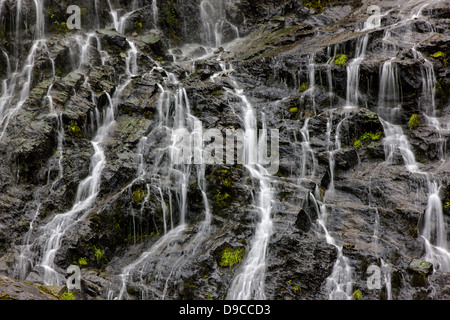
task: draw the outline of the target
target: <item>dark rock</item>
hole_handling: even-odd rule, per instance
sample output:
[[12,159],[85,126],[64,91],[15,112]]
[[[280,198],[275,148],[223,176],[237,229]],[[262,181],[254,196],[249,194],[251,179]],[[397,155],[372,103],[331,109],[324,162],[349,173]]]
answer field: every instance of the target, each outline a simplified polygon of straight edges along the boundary
[[297,216],[297,221],[296,219],[295,225],[298,229],[304,232],[308,232],[310,229],[312,224],[311,219],[306,212],[302,209]]

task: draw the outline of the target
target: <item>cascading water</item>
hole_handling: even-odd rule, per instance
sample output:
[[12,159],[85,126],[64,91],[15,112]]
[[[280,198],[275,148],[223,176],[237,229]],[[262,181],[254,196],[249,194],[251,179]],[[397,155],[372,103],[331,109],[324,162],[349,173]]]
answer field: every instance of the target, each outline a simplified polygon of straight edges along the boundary
[[[17,44],[14,48],[14,59],[16,60],[15,71],[11,73],[10,59],[5,51],[1,52],[6,55],[7,65],[7,76],[2,85],[2,94],[0,98],[0,129],[1,131],[0,140],[2,139],[11,120],[23,106],[30,93],[35,60],[39,57],[46,53],[53,67],[53,78],[55,73],[54,63],[50,56],[46,41],[44,38],[45,25],[43,9],[43,2],[40,0],[34,0],[34,6],[36,21],[34,28],[34,40],[21,71],[20,68],[20,60],[19,55],[20,51],[20,23],[22,16],[22,5],[21,1],[17,1],[16,10],[16,37],[15,39]],[[15,99],[18,92],[20,92],[16,102]],[[22,87],[20,91],[18,90],[17,86]],[[0,5],[2,8],[3,2]]]
[[103,122],[92,142],[94,150],[94,154],[91,160],[91,164],[90,175],[80,183],[78,188],[74,206],[66,213],[57,215],[51,222],[42,228],[42,232],[40,236],[37,240],[37,246],[42,248],[42,257],[38,265],[44,268],[44,272],[43,279],[47,285],[60,285],[65,282],[65,278],[57,268],[54,261],[57,252],[60,248],[63,237],[69,228],[75,226],[81,215],[88,210],[95,200],[99,191],[101,174],[106,161],[102,144],[108,134],[109,128],[114,121],[114,107],[111,103],[107,108]]
[[[0,127],[1,131],[0,140],[3,138],[10,122],[22,107],[30,93],[34,65],[36,57],[44,51],[48,53],[48,49],[45,40],[36,40],[33,44],[27,57],[23,68],[21,72],[17,72],[18,65],[15,72],[11,73],[9,79],[4,81],[2,97],[0,97]],[[18,101],[15,105],[13,102],[17,91],[16,87],[21,83],[23,83],[18,97]]]
[[403,132],[403,130],[400,125],[392,124],[398,121],[398,115],[401,110],[401,101],[398,80],[398,71],[392,58],[384,63],[381,71],[380,80],[379,113],[381,117],[381,122],[384,128],[385,135],[384,144],[385,148],[386,160],[389,163],[393,163],[394,158],[397,151],[401,154],[407,170],[411,172],[417,171],[418,169],[414,154],[411,149],[407,137]]
[[229,22],[226,18],[225,12],[226,0],[202,0],[200,4],[200,13],[202,24],[202,31],[201,38],[203,42],[212,47],[220,47],[224,43],[228,41],[225,39],[224,32],[225,28],[230,28],[232,33],[231,38],[239,38],[239,33],[238,28]]
[[450,272],[450,253],[447,242],[447,233],[443,213],[442,203],[439,194],[439,189],[437,183],[428,181],[429,194],[428,201],[424,216],[424,221],[422,233],[422,236],[425,242],[425,251],[426,249],[425,259],[433,263],[435,269],[439,268],[443,272]]
[[352,299],[352,286],[353,288],[352,269],[348,258],[343,255],[342,246],[337,243],[329,233],[326,226],[326,220],[328,213],[327,206],[329,201],[333,201],[335,194],[334,178],[335,170],[335,161],[334,156],[341,148],[340,134],[341,128],[349,115],[349,111],[358,106],[360,102],[361,98],[359,90],[359,82],[360,66],[365,57],[369,36],[369,32],[367,34],[359,38],[357,42],[355,56],[348,64],[347,69],[347,97],[346,106],[342,107],[343,119],[337,124],[334,141],[331,140],[331,133],[333,122],[333,115],[334,109],[329,111],[330,115],[327,124],[327,139],[330,169],[330,183],[325,193],[323,202],[315,206],[318,208],[318,223],[324,230],[327,243],[336,247],[338,255],[331,274],[327,279],[325,288],[328,294],[329,300],[345,300]]
[[347,105],[352,106],[358,106],[360,101],[361,95],[359,89],[360,80],[359,78],[360,70],[360,66],[365,57],[369,38],[369,32],[365,35],[357,40],[355,58],[351,60],[348,64],[347,69],[347,95]]
[[[202,130],[200,121],[191,114],[188,96],[174,74],[165,70],[159,63],[155,62],[158,66],[149,72],[163,71],[167,76],[164,80],[166,87],[176,86],[176,92],[171,91],[159,83],[160,95],[158,105],[159,127],[170,133],[173,145],[168,148],[170,163],[164,164],[174,177],[175,185],[170,187],[168,193],[170,208],[165,203],[163,190],[167,188],[167,182],[163,183],[158,179],[157,193],[162,202],[164,235],[134,262],[123,269],[120,275],[119,284],[120,289],[116,290],[113,284],[107,294],[109,299],[127,299],[126,286],[133,285],[138,287],[143,298],[165,298],[172,280],[185,263],[194,256],[203,241],[208,235],[211,222],[211,211],[206,192],[205,169],[205,161],[202,155],[203,151]],[[205,219],[200,225],[197,233],[194,237],[183,244],[184,252],[180,257],[170,257],[170,247],[186,238],[186,223],[188,182],[194,168],[191,164],[191,159],[180,153],[179,142],[188,137],[194,149],[194,157],[196,158],[197,184],[201,192],[204,205]],[[207,29],[202,41],[211,46],[217,46],[222,43],[222,29],[225,23],[224,4],[221,0],[217,8],[207,1],[202,1],[200,6],[201,16]],[[172,193],[175,186],[180,220],[178,226],[174,227],[172,217],[170,231],[169,231],[167,211],[172,212]],[[145,279],[153,276],[153,282],[161,281],[161,288],[145,286]],[[155,26],[157,26],[157,9],[156,2],[152,2]],[[160,256],[167,254],[168,261],[162,261]],[[215,20],[219,15],[222,20],[217,24]],[[135,281],[135,276],[139,274],[139,281]],[[191,129],[190,135],[186,129]],[[160,159],[164,158],[162,152]],[[186,160],[180,163],[180,159]],[[113,18],[116,13],[112,12]],[[152,173],[147,173],[152,177]],[[116,17],[114,21],[118,21]]]
[[[195,23],[201,20],[199,39],[188,33],[193,30],[188,17],[196,7],[175,2],[180,43],[186,39],[200,40],[198,44],[185,44],[180,48],[162,48],[178,42],[165,34],[167,7],[158,8],[158,1],[130,1],[124,10],[116,1],[108,0],[110,27],[89,33],[78,31],[46,39],[43,0],[31,0],[35,26],[27,26],[24,1],[18,0],[10,19],[11,35],[20,45],[5,49],[0,43],[0,60],[5,62],[0,99],[0,140],[7,141],[30,95],[37,82],[46,125],[52,128],[51,155],[36,175],[44,183],[33,194],[26,210],[29,228],[17,250],[13,274],[17,279],[34,281],[37,271],[47,285],[64,285],[66,277],[61,255],[72,231],[97,233],[87,222],[101,220],[120,204],[120,230],[115,230],[119,245],[105,249],[115,259],[97,265],[108,277],[102,285],[102,297],[110,299],[167,299],[184,297],[192,289],[198,297],[212,298],[207,291],[203,296],[193,287],[200,283],[209,289],[218,284],[214,294],[229,299],[258,299],[309,296],[307,292],[280,282],[290,278],[274,275],[281,250],[268,243],[284,245],[283,241],[310,245],[318,254],[324,254],[322,280],[311,296],[333,299],[352,299],[355,287],[367,292],[361,285],[363,278],[357,255],[351,255],[353,235],[357,251],[369,239],[362,255],[380,266],[385,296],[389,301],[397,295],[397,273],[406,269],[392,265],[392,245],[384,241],[386,217],[392,208],[382,208],[383,190],[377,190],[379,181],[375,171],[369,181],[369,206],[363,188],[350,194],[350,180],[356,178],[363,185],[367,161],[370,151],[383,162],[376,167],[394,172],[397,168],[411,179],[410,189],[419,184],[410,208],[413,215],[425,209],[417,228],[425,249],[422,259],[431,262],[438,273],[450,271],[450,257],[442,197],[447,181],[439,176],[435,165],[445,167],[446,141],[449,127],[434,95],[438,87],[432,61],[408,36],[400,45],[397,32],[413,33],[407,25],[418,19],[431,0],[410,1],[390,10],[398,14],[409,13],[405,20],[386,27],[378,16],[367,21],[357,37],[345,28],[341,29],[346,48],[355,44],[355,54],[343,68],[333,63],[343,44],[339,38],[333,45],[296,57],[290,52],[272,55],[272,48],[305,40],[309,29],[296,29],[297,21],[286,18],[272,20],[258,31],[272,36],[261,40],[270,42],[270,49],[239,59],[242,53],[235,49],[243,43],[257,39],[261,34],[228,45],[229,41],[240,38],[239,29],[232,22],[244,17],[233,11],[242,7],[235,0],[199,0]],[[208,166],[203,126],[215,126],[225,130],[232,128],[243,132],[243,165],[232,169],[233,178],[241,174],[235,190],[245,190],[215,217],[211,212],[219,207],[210,197],[215,194],[213,176],[216,172]],[[422,123],[418,135],[425,127],[433,141],[434,162],[429,173],[421,171],[427,164],[416,160],[404,119],[401,68],[405,60],[418,62],[423,90],[417,92]],[[377,142],[363,148],[351,148],[353,115],[360,116],[359,107],[374,108],[371,87],[366,93],[361,73],[373,75],[372,61],[380,62],[377,112],[384,131],[385,160]],[[260,129],[281,124],[294,130],[296,153],[284,163],[283,172],[272,178],[260,162],[267,136],[257,136]],[[93,149],[87,176],[77,176],[73,208],[64,213],[46,216],[65,200],[51,197],[62,197],[60,187],[73,188],[67,184],[73,168],[66,166],[77,150],[84,151],[83,142]],[[90,110],[80,112],[91,141],[77,140],[64,133],[75,98],[88,101]],[[244,259],[228,270],[219,268],[219,253],[223,246],[234,245],[246,243]],[[126,164],[127,171],[116,165],[117,136],[123,134],[121,126],[138,118],[140,122],[118,158]],[[228,222],[222,215],[243,216],[239,230],[217,235]],[[58,91],[74,76],[81,78],[63,106]],[[377,42],[382,28],[386,35],[366,66],[366,53],[372,34]],[[317,218],[309,231],[302,230],[299,207],[313,220],[309,210],[316,210]],[[366,216],[358,210],[347,222],[346,193],[354,196],[349,202],[365,209]],[[142,32],[130,32],[132,20],[148,18],[157,32],[145,24]],[[255,77],[255,61],[270,62],[271,68]],[[103,18],[100,1],[95,0],[95,13],[98,29]],[[35,65],[53,68],[37,81]],[[302,279],[297,270],[307,270],[303,262],[285,274]],[[345,233],[344,228],[353,224],[364,226],[360,233]],[[299,114],[281,109],[292,101],[297,103]],[[279,87],[269,87],[268,75],[279,80]],[[71,65],[61,70],[55,68],[65,57]],[[336,83],[334,76],[346,74],[347,83]],[[306,63],[305,83],[297,67]],[[402,264],[411,256],[409,251],[398,256]],[[340,167],[346,160],[354,174]],[[85,285],[92,286],[94,277],[88,274]],[[0,20],[4,6],[8,1],[0,0]],[[270,4],[270,11],[277,12],[278,4]],[[285,35],[290,34],[287,41],[274,42]],[[111,96],[101,87],[111,85]],[[103,178],[113,182],[103,189]],[[204,107],[205,100],[219,109]],[[26,25],[26,36],[18,31]],[[295,189],[301,197],[289,194]],[[37,182],[27,181],[27,188]],[[301,279],[303,287],[311,285]],[[315,36],[329,38],[319,32]],[[201,83],[203,92],[196,91]]]
[[436,109],[435,95],[436,89],[436,77],[432,63],[428,60],[418,51],[414,48],[412,48],[413,53],[416,60],[422,61],[421,65],[422,85],[422,97],[420,101],[420,106],[423,111],[423,115],[428,125],[433,127],[435,129],[439,147],[438,149],[439,159],[443,162],[445,161],[444,156],[446,152],[446,140],[443,136],[443,133],[447,132],[450,128],[438,117],[438,113]]
[[152,0],[152,6],[153,16],[153,20],[154,28],[157,29],[158,29],[158,14],[159,12],[157,4],[157,0]]
[[[228,291],[227,298],[233,300],[266,299],[264,288],[266,263],[265,261],[267,252],[268,242],[273,231],[273,223],[271,218],[273,193],[271,183],[266,171],[260,164],[258,160],[261,155],[257,140],[257,127],[256,116],[253,107],[241,89],[235,89],[235,94],[241,99],[243,106],[242,110],[245,127],[244,152],[245,156],[244,162],[253,179],[259,181],[260,189],[256,204],[259,214],[259,221],[256,227],[255,234],[250,246],[250,250],[246,258],[239,274],[234,278]],[[235,88],[238,85],[234,82]]]
[[[143,179],[150,179],[160,199],[162,208],[164,235],[147,250],[134,262],[123,269],[118,280],[118,288],[113,283],[107,295],[109,299],[127,299],[126,287],[132,285],[137,286],[143,299],[154,298],[164,299],[171,281],[182,267],[197,251],[202,242],[208,234],[211,221],[211,213],[208,199],[206,195],[205,174],[205,164],[202,158],[203,142],[201,122],[191,114],[189,102],[186,91],[179,83],[174,74],[167,72],[159,65],[149,72],[166,72],[165,84],[168,88],[164,88],[162,84],[158,84],[160,91],[158,106],[159,125],[156,130],[149,135],[141,139],[141,144],[145,144],[152,134],[162,130],[169,135],[172,145],[167,148],[161,149],[161,153],[158,157],[160,164],[154,167],[153,172],[139,169],[138,176]],[[183,154],[180,143],[187,139],[195,148],[194,153],[200,156],[200,164],[195,166],[197,173],[197,183],[202,195],[204,205],[205,219],[201,224],[196,235],[183,244],[183,254],[179,257],[175,256],[171,257],[171,247],[187,238],[186,230],[187,199],[188,183],[194,169],[191,164],[191,158]],[[145,285],[145,280],[149,277],[154,277],[152,281],[161,283],[160,287],[149,287]],[[178,226],[174,225],[173,208],[177,208]],[[168,179],[161,180],[158,176],[164,176],[165,172],[157,172],[161,170],[169,172]],[[163,163],[164,156],[168,155],[169,163]],[[167,255],[166,261],[161,259],[160,255]],[[139,168],[145,167],[145,163],[140,162]],[[176,86],[175,91],[168,89],[172,86]],[[165,199],[169,198],[169,206],[166,205]],[[191,129],[192,134],[186,130]],[[141,145],[140,150],[145,146]]]
[[[60,248],[64,235],[81,220],[91,207],[95,201],[99,192],[101,175],[106,163],[106,159],[103,148],[103,144],[108,135],[111,128],[115,121],[115,109],[121,92],[126,86],[130,80],[128,78],[116,91],[112,98],[106,93],[109,103],[100,114],[96,109],[97,132],[91,142],[94,150],[90,166],[90,173],[78,186],[74,204],[72,208],[66,212],[55,216],[49,223],[38,230],[41,233],[36,238],[33,244],[30,245],[27,239],[25,246],[36,248],[40,252],[40,257],[34,257],[36,269],[41,270],[41,275],[46,285],[60,285],[65,283],[65,279],[64,272],[57,267],[55,263],[55,258],[57,253]],[[59,133],[58,134],[58,145],[60,174],[62,174],[61,160],[62,155],[63,133],[62,122],[60,115],[56,114],[53,105],[51,95],[48,93],[47,98],[49,102],[50,112],[58,118]],[[126,68],[127,74],[130,78],[137,71],[135,47],[131,45],[131,48],[126,59]],[[80,63],[80,67],[88,62],[89,55],[87,51],[92,34],[87,36],[86,45],[82,45],[82,51]],[[24,278],[25,274],[22,271],[19,275]],[[20,261],[19,268],[22,269]],[[51,85],[48,91],[51,92]],[[32,233],[32,229],[28,232]]]
[[340,126],[346,119],[345,115],[336,128],[335,142],[333,144],[331,141],[332,114],[333,110],[331,110],[327,125],[328,148],[330,168],[330,183],[324,195],[323,203],[318,202],[314,196],[313,201],[317,203],[316,206],[318,217],[317,221],[324,231],[327,243],[333,245],[337,250],[338,255],[331,274],[327,279],[325,288],[328,294],[329,300],[346,300],[351,299],[352,289],[352,270],[348,258],[343,255],[342,249],[342,245],[338,245],[334,239],[329,233],[327,227],[327,218],[328,212],[327,203],[334,200],[335,192],[334,178],[335,166],[334,153],[340,149],[341,145],[339,139]]
[[[302,143],[301,141],[302,149],[302,164],[301,177],[303,178],[307,176],[314,176],[317,165],[317,160],[314,155],[313,151],[310,144],[310,138],[308,126],[310,118],[307,118],[302,129],[300,131],[302,138]],[[309,155],[310,159],[307,159]],[[310,165],[308,169],[308,164]]]
[[[389,45],[383,46],[387,55],[394,56],[383,64],[380,77],[380,91],[379,112],[385,133],[384,145],[385,145],[386,162],[392,164],[397,150],[401,155],[407,171],[418,173],[424,176],[428,191],[428,201],[424,216],[424,222],[421,234],[425,242],[425,259],[433,263],[435,268],[439,266],[442,271],[448,272],[450,264],[450,254],[448,250],[442,204],[439,195],[438,183],[428,173],[420,171],[407,137],[399,124],[392,124],[400,121],[398,116],[401,111],[402,103],[398,72],[395,59],[398,48],[394,45],[395,41],[394,35],[388,28],[383,41]],[[440,133],[443,129],[437,117],[435,102],[435,76],[432,64],[419,52],[415,48],[415,44],[411,49],[416,60],[420,61],[422,78],[422,91],[420,99],[420,106],[428,125],[433,127],[437,132],[439,143],[439,159],[444,162],[445,146],[445,141]],[[415,19],[421,16],[423,9],[430,3],[425,3],[416,6],[401,24],[409,25]]]
[[13,274],[15,278],[25,280],[29,273],[29,271],[33,266],[33,262],[31,258],[34,254],[32,250],[32,246],[33,244],[32,239],[32,235],[34,228],[34,224],[36,219],[40,213],[40,205],[39,205],[30,223],[28,232],[25,235],[23,243],[19,248],[19,255],[16,261]]
[[[186,138],[187,127],[193,130],[189,138],[201,152],[202,148],[202,141],[201,127],[196,123],[197,119],[190,114],[189,102],[184,88],[179,87],[175,93],[162,89],[160,95],[159,110],[160,122],[159,127],[170,134],[173,145],[162,153],[160,160],[168,150],[170,163],[166,164],[161,163],[174,179],[174,183],[153,179],[153,184],[157,183],[156,188],[160,197],[163,211],[164,235],[146,251],[134,262],[123,269],[120,275],[118,292],[112,285],[107,295],[109,299],[125,299],[129,297],[126,291],[127,286],[132,285],[138,286],[143,299],[165,298],[170,281],[190,258],[194,255],[204,239],[208,234],[211,221],[211,214],[208,200],[206,196],[205,177],[205,165],[202,160],[197,169],[197,182],[202,194],[205,212],[205,219],[200,225],[198,233],[186,243],[183,244],[184,252],[180,257],[170,255],[170,248],[186,238],[187,189],[192,167],[189,163],[177,163],[183,155],[179,153],[180,149],[178,144],[180,139]],[[170,230],[168,222],[169,218],[168,214],[174,204],[171,195],[175,190],[179,219],[178,226],[174,227],[172,214],[170,214]],[[147,287],[145,282],[148,277],[153,277],[153,283],[160,281],[162,287]],[[170,209],[165,203],[163,190],[168,188]],[[156,177],[157,173],[148,172],[144,174],[140,173],[141,178],[147,175]],[[165,254],[167,260],[160,260]],[[151,139],[150,135],[144,139]],[[169,110],[174,110],[173,115]],[[137,282],[135,276],[139,276]]]

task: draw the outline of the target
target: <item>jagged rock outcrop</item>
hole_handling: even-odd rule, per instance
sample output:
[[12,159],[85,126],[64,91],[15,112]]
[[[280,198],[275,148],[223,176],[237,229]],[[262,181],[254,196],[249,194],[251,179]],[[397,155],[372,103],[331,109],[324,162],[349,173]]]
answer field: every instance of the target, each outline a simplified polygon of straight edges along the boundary
[[[51,294],[39,291],[45,280],[44,268],[40,267],[45,226],[77,205],[79,187],[92,173],[100,145],[106,160],[101,170],[98,193],[63,235],[54,259],[55,270],[63,274],[69,265],[78,264],[84,271],[80,299],[111,299],[119,294],[128,299],[224,299],[249,254],[260,217],[257,201],[263,180],[256,179],[249,167],[241,163],[184,167],[173,164],[170,156],[174,142],[170,134],[181,112],[185,127],[195,116],[204,128],[220,132],[246,130],[241,90],[255,111],[257,125],[280,130],[279,172],[270,177],[272,233],[266,247],[264,292],[267,299],[329,299],[328,281],[339,261],[347,261],[352,273],[352,292],[359,289],[364,299],[448,299],[448,272],[425,260],[424,219],[436,181],[445,225],[449,226],[450,168],[448,161],[450,106],[448,3],[431,3],[406,24],[400,23],[412,8],[394,7],[378,1],[384,15],[378,28],[364,29],[369,4],[365,1],[231,1],[222,9],[221,48],[213,48],[202,39],[208,32],[202,18],[201,1],[78,1],[84,28],[78,31],[65,28],[67,1],[43,1],[45,40],[32,56],[33,73],[27,82],[25,63],[39,32],[34,2],[22,0],[20,33],[16,28],[17,1],[7,0],[0,9],[0,21],[5,27],[0,32],[0,78],[12,83],[12,69],[24,70],[16,87],[29,86],[29,93],[22,104],[19,89],[8,105],[19,106],[13,116],[4,118],[0,126],[0,273],[6,290],[0,298],[55,299]],[[386,105],[399,104],[391,122],[403,131],[395,137],[408,141],[418,169],[407,171],[404,153],[389,144]],[[381,86],[383,69],[391,59],[395,65],[400,101],[390,101]],[[367,287],[367,268],[372,265],[391,270],[378,291]],[[99,145],[94,139],[110,109],[115,115]],[[23,281],[16,280],[22,255],[29,255]],[[222,263],[226,251],[244,253],[233,262]],[[362,58],[357,68],[356,84],[350,82],[355,58]],[[27,295],[11,295],[9,289],[17,284]],[[121,32],[111,27],[114,16],[122,28]],[[203,14],[211,14],[212,7],[203,7]],[[410,122],[415,114],[419,123]]]

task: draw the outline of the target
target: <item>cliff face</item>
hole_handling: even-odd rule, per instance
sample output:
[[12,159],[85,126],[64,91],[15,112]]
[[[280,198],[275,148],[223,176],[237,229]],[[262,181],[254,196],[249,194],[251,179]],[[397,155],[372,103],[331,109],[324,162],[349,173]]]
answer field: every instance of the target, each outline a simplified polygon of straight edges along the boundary
[[[450,6],[443,1],[420,1],[399,5],[391,1],[222,1],[218,0],[54,1],[0,0],[0,77],[3,83],[0,99],[0,271],[5,283],[26,281],[22,288],[38,299],[37,286],[65,286],[69,264],[81,267],[81,290],[74,291],[78,299],[249,299],[449,299],[450,256],[447,245],[450,204],[450,169],[447,145],[450,136],[449,73]],[[198,122],[204,131],[213,129],[225,138],[228,131],[243,133],[243,163],[206,164],[177,162],[179,132],[188,132],[192,145],[211,153],[211,140],[198,141]],[[280,161],[277,174],[267,174],[262,167],[248,160],[260,150],[251,136],[261,129],[279,130],[279,148],[268,152]],[[81,30],[67,28],[68,5],[80,6]],[[379,286],[371,287],[367,279],[379,274]],[[4,290],[3,296],[21,299],[19,295]]]

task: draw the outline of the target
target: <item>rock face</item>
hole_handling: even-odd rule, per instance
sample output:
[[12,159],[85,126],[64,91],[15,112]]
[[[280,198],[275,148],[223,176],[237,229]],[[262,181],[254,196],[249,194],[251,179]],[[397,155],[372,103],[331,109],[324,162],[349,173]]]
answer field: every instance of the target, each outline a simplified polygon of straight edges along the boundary
[[[226,299],[243,270],[261,269],[263,280],[251,298],[284,299],[449,299],[450,261],[448,251],[450,200],[450,170],[448,146],[450,141],[450,47],[449,4],[430,0],[393,6],[390,1],[230,1],[213,0],[71,1],[0,1],[0,75],[3,85],[0,96],[0,299],[57,299],[60,295],[48,293],[51,285],[64,286],[67,266],[78,265],[83,272],[77,299]],[[249,140],[237,147],[229,163],[176,163],[178,130],[186,129],[194,147],[198,121],[204,130],[215,129],[215,138],[205,139],[203,146],[216,161],[222,148],[218,134],[228,144],[227,133],[248,133],[254,120],[254,129],[278,129],[279,148],[269,152],[280,159],[277,173],[263,178],[259,167],[239,160],[238,150],[251,150]],[[76,4],[80,7],[82,30],[68,30],[66,7]],[[379,25],[367,24],[369,5],[376,4],[383,14]],[[370,266],[380,271],[380,286],[375,289],[367,287]],[[265,209],[271,213],[261,237]],[[55,254],[45,255],[50,245]],[[51,279],[48,270],[59,276]]]
[[2,276],[0,279],[0,300],[58,300],[55,294],[45,288],[39,288],[38,286],[21,282]]

